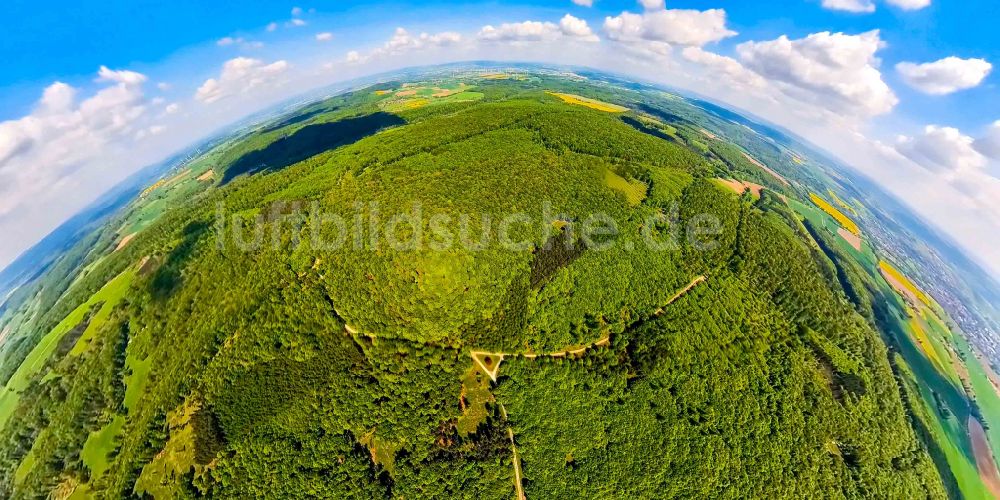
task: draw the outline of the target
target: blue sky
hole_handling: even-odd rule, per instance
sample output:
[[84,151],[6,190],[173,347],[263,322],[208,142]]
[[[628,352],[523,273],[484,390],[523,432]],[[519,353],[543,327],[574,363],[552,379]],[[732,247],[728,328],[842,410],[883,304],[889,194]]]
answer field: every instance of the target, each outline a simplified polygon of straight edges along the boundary
[[[52,2],[42,11],[36,2],[17,0],[5,3],[5,16],[13,21],[0,41],[0,60],[5,61],[5,71],[0,74],[0,120],[28,112],[41,88],[55,80],[89,79],[97,66],[122,67],[149,67],[193,46],[211,42],[227,35],[260,31],[270,22],[287,20],[296,2],[241,2],[237,8],[227,3],[189,0],[169,1]],[[938,0],[920,11],[906,11],[882,5],[872,15],[824,10],[818,0],[790,0],[766,2],[685,0],[669,2],[668,8],[689,9],[724,8],[732,26],[741,36],[721,45],[731,47],[744,38],[772,38],[783,33],[793,37],[820,31],[862,32],[879,28],[888,46],[881,55],[888,66],[903,60],[934,60],[954,54],[1000,62],[1000,41],[995,23],[1000,14],[1000,3],[993,0]],[[577,6],[566,0],[499,2],[452,1],[444,2],[368,2],[340,0],[302,3],[302,8],[316,11],[303,17],[319,19],[311,24],[327,29],[344,29],[347,20],[375,25],[390,20],[392,25],[427,17],[416,12],[436,12],[441,16],[498,23],[511,13],[572,13],[597,25],[604,16],[636,9],[635,2],[624,0],[596,0],[592,8]],[[997,91],[1000,73],[994,73],[980,89],[955,94],[945,99],[923,99],[904,88],[900,111],[965,128],[976,127],[1000,115],[1000,100],[992,97]],[[277,39],[290,36],[287,31],[267,37]],[[890,72],[887,80],[899,82]]]
[[253,111],[312,88],[408,65],[478,59],[499,59],[576,64],[615,71],[694,90],[784,125],[832,152],[910,202],[913,208],[1000,276],[1000,141],[1000,74],[991,66],[1000,63],[1000,41],[994,26],[1000,10],[997,0],[786,0],[771,2],[720,0],[638,0],[556,0],[412,2],[321,1],[305,3],[172,1],[48,2],[43,10],[37,3],[15,0],[5,2],[6,29],[0,44],[0,206],[0,267],[126,175]]

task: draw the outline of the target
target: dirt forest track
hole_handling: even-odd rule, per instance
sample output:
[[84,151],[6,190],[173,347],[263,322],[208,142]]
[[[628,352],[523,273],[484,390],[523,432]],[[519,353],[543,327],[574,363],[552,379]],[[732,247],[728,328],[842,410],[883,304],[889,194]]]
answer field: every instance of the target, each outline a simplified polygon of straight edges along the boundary
[[[476,366],[480,368],[494,383],[498,375],[500,365],[504,359],[520,357],[528,359],[535,359],[541,357],[566,357],[570,355],[580,355],[593,348],[606,346],[610,344],[610,337],[606,336],[586,345],[568,347],[560,351],[544,353],[510,353],[473,350],[470,354]],[[662,306],[656,309],[651,316],[657,317],[663,314],[664,308],[670,305],[700,284],[708,280],[704,274],[696,277],[687,285],[678,291]]]
[[[545,353],[512,353],[477,351],[470,352],[474,365],[481,370],[495,383],[499,372],[500,365],[505,358],[515,358],[520,357],[531,360],[541,357],[560,358],[581,355],[591,349],[610,345],[610,336],[605,336],[587,345],[568,347],[560,351]],[[526,496],[523,490],[523,473],[512,427],[507,427],[507,433],[511,445],[515,484],[515,500],[526,500]],[[647,318],[639,320],[636,324],[661,316],[664,312],[664,308],[668,307],[696,287],[708,279],[704,274],[694,278],[684,287],[680,289],[662,306],[658,308]],[[501,414],[506,421],[507,413],[505,406],[500,403]]]

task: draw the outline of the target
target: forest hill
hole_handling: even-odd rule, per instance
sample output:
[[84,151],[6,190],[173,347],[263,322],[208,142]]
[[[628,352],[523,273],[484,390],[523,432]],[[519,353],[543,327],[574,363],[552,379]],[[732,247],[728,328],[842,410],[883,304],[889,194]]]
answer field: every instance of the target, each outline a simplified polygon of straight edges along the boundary
[[[415,201],[407,212],[383,212],[378,202],[356,202],[350,211],[333,211],[321,206],[319,202],[278,201],[259,211],[230,213],[222,201],[216,205],[214,230],[217,244],[222,248],[232,244],[239,251],[252,252],[267,247],[274,250],[289,248],[296,250],[305,245],[316,251],[356,250],[431,251],[499,249],[513,251],[526,251],[540,248],[551,249],[555,244],[569,251],[581,249],[602,251],[615,247],[623,230],[616,219],[605,213],[596,212],[581,218],[565,216],[547,200],[534,209],[505,213],[456,213],[434,208],[430,209]],[[723,225],[714,213],[701,213],[681,220],[675,203],[668,209],[649,214],[640,224],[641,244],[655,251],[674,251],[682,246],[699,251],[710,251],[718,247]],[[626,250],[634,249],[633,239],[622,240]]]

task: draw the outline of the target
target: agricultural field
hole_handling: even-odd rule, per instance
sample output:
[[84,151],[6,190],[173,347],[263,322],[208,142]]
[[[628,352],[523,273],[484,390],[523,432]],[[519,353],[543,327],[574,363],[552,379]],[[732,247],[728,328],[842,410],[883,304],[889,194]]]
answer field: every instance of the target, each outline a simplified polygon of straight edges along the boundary
[[[851,221],[834,205],[811,198],[832,184],[797,145],[703,101],[586,75],[429,70],[317,100],[243,126],[159,177],[74,252],[51,299],[37,292],[20,308],[14,339],[37,338],[0,395],[0,497],[118,498],[123,497],[533,498],[674,497],[825,497],[986,498],[995,482],[1000,445],[1000,397],[974,350],[931,294],[896,268],[876,241],[860,238],[866,212]],[[395,248],[377,224],[341,232],[333,221],[394,221],[407,245]],[[248,251],[246,243],[257,228],[267,242]],[[597,216],[614,230],[585,233]],[[504,214],[519,214],[516,224],[498,223]],[[519,245],[502,245],[498,232]]]
[[860,237],[861,233],[860,229],[857,224],[835,207],[821,197],[813,193],[810,193],[810,199],[820,208],[831,216],[845,229],[855,235]]
[[376,90],[374,95],[383,98],[379,103],[380,108],[388,112],[400,112],[418,109],[430,105],[474,102],[482,99],[484,94],[474,91],[474,86],[461,82],[457,84],[437,86],[423,85],[408,85],[396,91],[388,90]]
[[717,182],[736,193],[741,194],[749,190],[756,198],[760,198],[762,191],[764,187],[758,184],[745,181],[740,181],[732,179],[716,179]]
[[[79,306],[43,337],[38,344],[25,359],[7,383],[0,398],[0,430],[4,427],[14,410],[20,398],[20,393],[27,389],[32,378],[41,372],[52,354],[59,348],[65,336],[73,329],[85,328],[79,335],[79,340],[69,345],[73,348],[70,352],[81,352],[86,349],[86,344],[90,339],[87,335],[93,336],[101,327],[114,307],[128,289],[134,276],[134,270],[126,270]],[[88,318],[89,324],[83,324],[93,307],[97,305],[101,306],[97,313]]]
[[877,268],[882,288],[897,299],[886,306],[892,311],[890,327],[901,349],[899,364],[907,366],[904,371],[912,378],[915,403],[923,406],[922,418],[932,435],[943,460],[947,462],[963,495],[970,498],[995,496],[998,492],[996,457],[1000,457],[1000,432],[994,431],[994,422],[1000,422],[1000,398],[982,366],[962,334],[953,330],[939,305],[889,262],[880,261]]
[[588,108],[611,113],[620,113],[628,111],[628,108],[618,105],[612,104],[589,98],[578,96],[579,95],[550,92],[550,94],[556,96],[564,102],[575,105],[583,106]]

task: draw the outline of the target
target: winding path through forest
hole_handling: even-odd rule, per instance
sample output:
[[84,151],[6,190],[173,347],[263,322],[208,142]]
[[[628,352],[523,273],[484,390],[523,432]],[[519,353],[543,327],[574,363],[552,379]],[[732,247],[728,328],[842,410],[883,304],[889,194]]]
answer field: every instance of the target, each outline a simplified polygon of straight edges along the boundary
[[[523,357],[527,359],[535,359],[539,357],[564,357],[571,355],[582,354],[592,348],[605,346],[610,344],[610,337],[606,336],[590,344],[565,349],[561,351],[537,354],[538,353],[513,353],[478,351],[469,351],[475,364],[495,383],[500,365],[505,358]],[[664,308],[670,305],[707,279],[705,275],[696,276],[688,285],[678,291],[662,306],[655,310],[652,316],[657,317],[663,314]]]
[[[495,383],[501,362],[506,358],[522,357],[526,359],[535,359],[539,357],[563,357],[585,353],[589,349],[610,345],[610,336],[606,336],[587,345],[565,349],[561,351],[540,354],[532,353],[512,353],[477,351],[470,351],[473,362]],[[507,431],[513,454],[513,460],[516,494],[516,500],[526,500],[522,484],[522,472],[520,460],[516,447],[512,428],[508,426]],[[654,311],[651,317],[660,317],[664,312],[664,308],[672,304],[700,284],[708,280],[704,274],[696,277],[687,285],[675,293],[665,304]],[[501,402],[500,407],[503,418],[507,421],[507,411]],[[640,323],[646,320],[640,320],[635,323]]]

